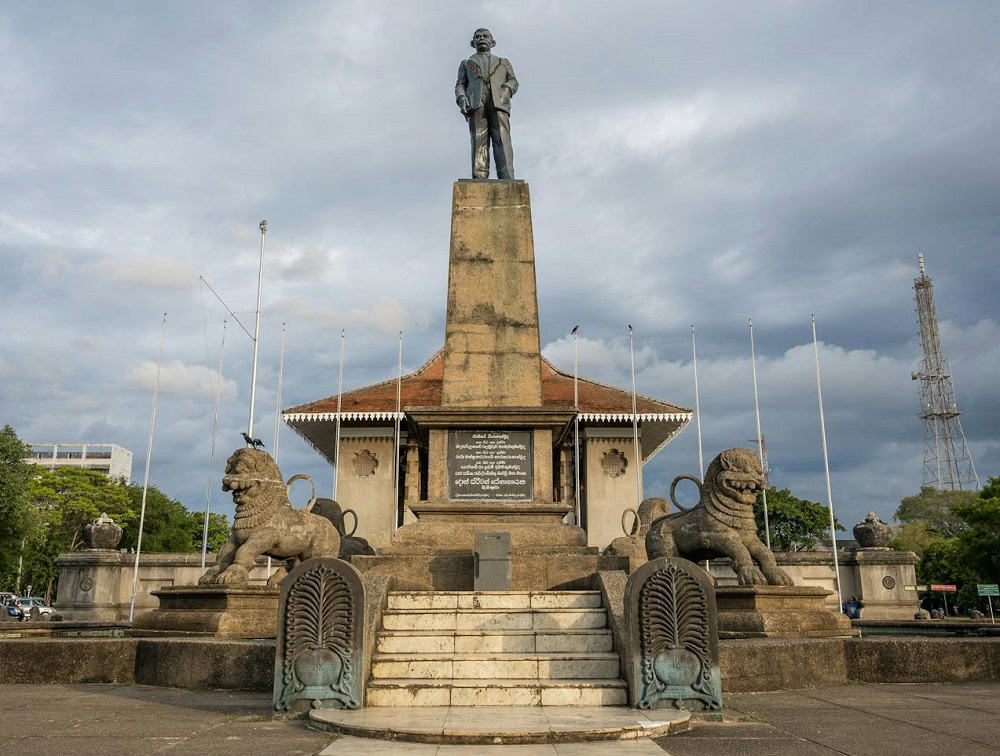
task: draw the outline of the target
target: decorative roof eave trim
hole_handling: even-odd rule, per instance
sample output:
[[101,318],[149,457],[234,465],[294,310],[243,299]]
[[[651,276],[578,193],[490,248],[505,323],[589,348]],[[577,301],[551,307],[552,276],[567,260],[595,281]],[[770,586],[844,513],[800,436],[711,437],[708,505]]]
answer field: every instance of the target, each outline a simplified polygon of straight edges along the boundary
[[[341,421],[391,421],[397,419],[404,420],[404,413],[388,412],[369,412],[341,411],[340,416]],[[286,423],[303,422],[335,421],[338,413],[334,412],[286,412],[281,416]]]
[[[635,417],[641,422],[688,422],[692,417],[692,413],[637,413]],[[579,416],[580,421],[600,422],[617,421],[632,421],[633,413],[603,413],[581,412]]]

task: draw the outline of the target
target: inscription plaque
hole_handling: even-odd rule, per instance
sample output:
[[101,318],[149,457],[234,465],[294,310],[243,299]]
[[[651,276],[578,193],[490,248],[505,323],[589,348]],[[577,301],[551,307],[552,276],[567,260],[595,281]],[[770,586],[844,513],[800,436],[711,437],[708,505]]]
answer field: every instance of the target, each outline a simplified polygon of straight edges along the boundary
[[448,442],[449,498],[453,500],[531,500],[533,496],[532,432],[525,430],[450,430]]

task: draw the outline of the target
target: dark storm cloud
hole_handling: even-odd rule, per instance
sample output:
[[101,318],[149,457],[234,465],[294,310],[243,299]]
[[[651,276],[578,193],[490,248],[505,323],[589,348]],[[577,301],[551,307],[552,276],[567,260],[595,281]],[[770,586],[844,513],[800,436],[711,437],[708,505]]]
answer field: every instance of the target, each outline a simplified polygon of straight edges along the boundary
[[[196,278],[203,274],[252,329],[259,219],[269,218],[255,434],[272,444],[280,323],[288,326],[282,405],[289,406],[335,392],[339,329],[347,329],[345,385],[353,388],[394,374],[396,331],[405,330],[404,368],[417,368],[442,343],[451,182],[467,172],[467,135],[451,96],[453,73],[474,28],[488,24],[521,80],[513,123],[518,172],[531,182],[543,345],[559,366],[572,366],[568,328],[582,323],[581,373],[628,386],[626,323],[636,324],[639,390],[693,407],[689,325],[697,322],[706,453],[749,441],[754,429],[745,318],[754,315],[763,422],[776,483],[816,500],[824,498],[808,314],[818,313],[835,500],[844,523],[874,508],[886,517],[919,483],[922,436],[911,372],[918,357],[911,288],[917,250],[926,251],[967,430],[981,475],[1000,472],[997,290],[1000,54],[994,40],[1000,10],[985,4],[504,3],[390,4],[348,2],[282,5],[236,3],[17,7],[0,15],[0,98],[0,307],[7,327],[0,336],[0,418],[31,440],[116,441],[134,450],[141,471],[161,312],[169,312],[152,479],[193,508],[204,502],[222,308]],[[217,469],[246,424],[251,343],[229,317]],[[646,467],[647,489],[662,492],[672,476],[696,467],[695,433],[691,426]],[[308,445],[286,430],[279,451],[284,472],[310,471],[327,488],[332,475]]]

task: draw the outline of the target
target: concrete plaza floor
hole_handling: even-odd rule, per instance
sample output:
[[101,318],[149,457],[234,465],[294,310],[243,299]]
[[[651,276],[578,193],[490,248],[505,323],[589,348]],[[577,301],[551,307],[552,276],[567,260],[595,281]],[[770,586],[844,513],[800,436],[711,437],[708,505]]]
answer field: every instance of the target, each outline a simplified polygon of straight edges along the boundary
[[452,756],[467,754],[510,756],[596,756],[600,754],[633,754],[795,756],[814,754],[872,754],[878,756],[901,754],[994,754],[1000,752],[1000,683],[849,685],[824,689],[725,695],[727,722],[695,724],[689,732],[657,739],[576,744],[508,746],[443,746],[355,739],[308,730],[301,722],[277,722],[269,720],[270,698],[266,694],[225,691],[187,690],[135,685],[0,685],[0,754],[234,754],[294,754]]

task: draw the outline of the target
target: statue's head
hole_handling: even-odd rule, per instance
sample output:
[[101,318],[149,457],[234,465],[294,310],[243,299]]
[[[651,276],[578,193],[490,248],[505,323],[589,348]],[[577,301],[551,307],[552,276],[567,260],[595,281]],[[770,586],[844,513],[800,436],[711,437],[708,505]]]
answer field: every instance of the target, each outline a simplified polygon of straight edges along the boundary
[[469,44],[479,52],[487,52],[495,46],[496,42],[489,30],[485,28],[480,28],[475,31],[472,39]]
[[264,451],[247,448],[240,448],[231,455],[227,461],[222,489],[231,492],[236,506],[251,502],[265,495],[265,491],[270,488],[283,488],[284,486],[280,470],[270,455]]
[[746,507],[752,508],[758,493],[763,489],[764,479],[760,462],[756,453],[748,449],[737,448],[724,451],[715,458],[710,465],[705,477],[705,485],[713,487],[721,495]]

